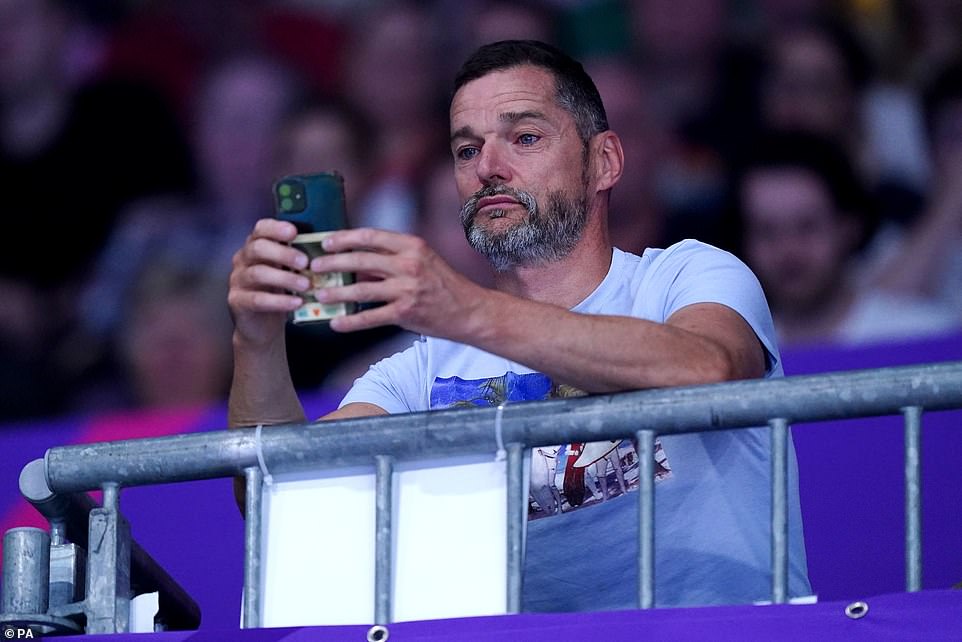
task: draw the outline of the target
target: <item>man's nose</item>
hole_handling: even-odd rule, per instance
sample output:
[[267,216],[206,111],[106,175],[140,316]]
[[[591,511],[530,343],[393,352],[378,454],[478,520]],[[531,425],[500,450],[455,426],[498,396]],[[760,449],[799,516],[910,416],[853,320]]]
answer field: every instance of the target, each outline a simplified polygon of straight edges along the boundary
[[506,183],[512,179],[510,167],[505,154],[496,143],[487,143],[479,150],[479,159],[476,166],[479,180],[484,186]]

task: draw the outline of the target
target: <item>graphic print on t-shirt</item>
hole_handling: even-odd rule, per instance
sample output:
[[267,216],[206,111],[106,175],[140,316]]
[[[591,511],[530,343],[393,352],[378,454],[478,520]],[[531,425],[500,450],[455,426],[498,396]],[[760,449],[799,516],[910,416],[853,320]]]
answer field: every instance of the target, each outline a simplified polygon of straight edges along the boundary
[[[532,450],[528,517],[533,520],[596,504],[638,488],[638,460],[634,440],[624,440],[566,444],[558,446],[536,448]],[[431,388],[430,407],[436,409],[479,406],[484,407],[516,402],[580,396],[586,393],[570,386],[554,384],[550,378],[540,373],[519,374],[508,372],[501,376],[484,379],[468,380],[458,377],[436,378]],[[659,481],[671,475],[671,470],[660,441],[655,441],[655,480]]]

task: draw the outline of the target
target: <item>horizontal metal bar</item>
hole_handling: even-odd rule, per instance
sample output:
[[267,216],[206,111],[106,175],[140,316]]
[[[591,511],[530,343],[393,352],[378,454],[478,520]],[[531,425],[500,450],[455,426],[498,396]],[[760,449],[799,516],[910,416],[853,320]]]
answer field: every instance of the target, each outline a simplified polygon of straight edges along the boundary
[[[502,410],[502,442],[540,446],[567,442],[615,439],[647,429],[666,434],[766,425],[771,416],[783,417],[791,423],[863,416],[898,414],[902,406],[919,405],[931,411],[962,407],[962,362],[943,363],[630,392],[509,405]],[[379,453],[401,461],[495,451],[499,448],[492,430],[496,408],[473,408],[370,417],[274,427],[261,432],[262,453],[268,469],[276,473],[310,469],[335,468],[369,464],[371,453]],[[97,489],[106,480],[129,486],[233,476],[258,463],[254,428],[51,448],[45,455],[46,475],[51,489],[59,493]]]

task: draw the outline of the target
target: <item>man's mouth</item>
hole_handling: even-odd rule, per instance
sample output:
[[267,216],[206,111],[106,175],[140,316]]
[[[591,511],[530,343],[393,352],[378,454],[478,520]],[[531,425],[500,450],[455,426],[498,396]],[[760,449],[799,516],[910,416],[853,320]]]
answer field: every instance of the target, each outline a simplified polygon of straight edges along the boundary
[[505,195],[487,196],[479,200],[477,208],[478,213],[487,208],[491,210],[489,213],[490,218],[500,218],[505,216],[505,209],[511,206],[520,205],[520,203],[515,199]]

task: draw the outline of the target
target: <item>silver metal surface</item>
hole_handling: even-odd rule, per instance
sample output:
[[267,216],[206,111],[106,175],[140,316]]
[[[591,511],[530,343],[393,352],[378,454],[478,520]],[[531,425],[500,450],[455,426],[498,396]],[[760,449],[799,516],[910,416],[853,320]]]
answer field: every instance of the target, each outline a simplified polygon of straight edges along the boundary
[[48,608],[48,594],[50,538],[46,531],[31,527],[12,528],[4,534],[3,541],[2,601],[0,601],[0,613],[23,615],[45,614]]
[[70,604],[82,600],[86,574],[86,551],[73,543],[50,544],[49,581],[49,608],[52,609]]
[[507,447],[506,473],[507,499],[506,503],[507,521],[506,535],[507,539],[507,560],[506,564],[507,580],[507,613],[521,613],[523,582],[523,568],[524,520],[526,516],[526,504],[527,492],[523,485],[524,445],[519,443],[509,443]]
[[[94,509],[90,511],[88,540],[89,544],[86,595],[84,606],[87,621],[86,630],[87,634],[128,632],[129,628],[129,605],[131,597],[130,567],[131,559],[131,545],[129,525],[117,509],[117,490],[115,484],[107,484],[105,488],[105,501],[109,500],[113,508],[107,506]],[[113,486],[113,490],[109,492],[107,486]]]
[[[36,458],[22,469],[19,481],[21,493],[51,524],[51,545],[56,547],[55,538],[59,537],[86,550],[88,545],[89,514],[98,505],[85,493],[58,495],[53,493],[47,484],[44,471],[44,461]],[[131,589],[133,595],[152,592],[159,592],[160,615],[167,630],[193,630],[198,628],[201,618],[200,607],[186,592],[136,541],[131,540]],[[78,570],[85,576],[86,565],[82,561],[78,563]],[[51,591],[55,582],[52,568],[51,573]],[[77,585],[82,588],[85,582],[82,578]],[[55,608],[52,600],[49,608]]]
[[654,528],[655,510],[654,484],[655,466],[655,432],[648,430],[636,433],[639,465],[639,520],[638,543],[639,547],[638,568],[638,606],[642,609],[653,609],[655,596],[654,581]]
[[845,615],[851,619],[860,619],[866,616],[869,610],[869,604],[863,601],[856,601],[846,606],[845,611]]
[[392,620],[392,575],[393,561],[392,557],[393,541],[392,521],[393,507],[393,459],[387,456],[376,456],[375,503],[376,504],[375,539],[375,623],[381,625],[389,624]]
[[772,495],[771,516],[772,602],[776,604],[786,603],[788,598],[788,525],[787,512],[788,498],[787,475],[788,437],[788,421],[783,418],[776,418],[769,421],[771,429],[771,491]]
[[[789,423],[904,413],[906,421],[906,560],[909,591],[920,588],[919,409],[940,410],[962,407],[962,362],[933,364],[642,391],[516,404],[507,407],[446,410],[272,427],[255,440],[255,428],[60,447],[48,450],[43,461],[31,462],[21,473],[21,486],[43,514],[71,513],[73,493],[104,487],[106,508],[90,510],[90,542],[97,542],[87,578],[88,624],[123,631],[119,603],[129,598],[129,567],[123,569],[124,545],[129,566],[131,542],[122,517],[115,508],[117,487],[245,475],[248,484],[245,547],[244,626],[258,626],[260,606],[261,471],[257,455],[263,454],[263,465],[277,473],[368,465],[373,452],[396,462],[497,451],[500,442],[508,443],[508,611],[521,610],[524,500],[522,448],[578,441],[617,439],[632,433],[638,437],[641,467],[639,591],[640,605],[654,604],[653,508],[654,436],[763,425],[772,421],[772,538],[773,602],[787,600],[787,448]],[[491,424],[500,411],[501,431],[492,435]]]
[[262,497],[263,475],[259,467],[253,465],[244,471],[246,482],[245,517],[245,543],[244,588],[242,623],[242,628],[256,628],[260,626],[261,618],[261,572],[262,514]]
[[905,495],[905,545],[906,591],[913,592],[921,590],[922,578],[921,563],[922,559],[921,542],[921,478],[920,473],[921,423],[922,408],[918,406],[911,406],[902,409],[904,420],[904,473]]
[[[645,429],[667,434],[763,425],[774,415],[792,422],[897,414],[903,406],[918,405],[934,411],[962,406],[962,361],[935,364],[629,392],[510,405],[503,409],[503,441],[533,447],[568,442],[613,439]],[[399,461],[497,451],[493,430],[496,408],[470,408],[338,420],[301,425],[274,426],[262,432],[260,441],[267,468],[275,473],[368,465],[372,453],[385,454]],[[53,492],[64,493],[97,489],[105,479],[129,486],[234,476],[257,464],[255,429],[250,428],[51,448],[46,454],[46,477]]]

